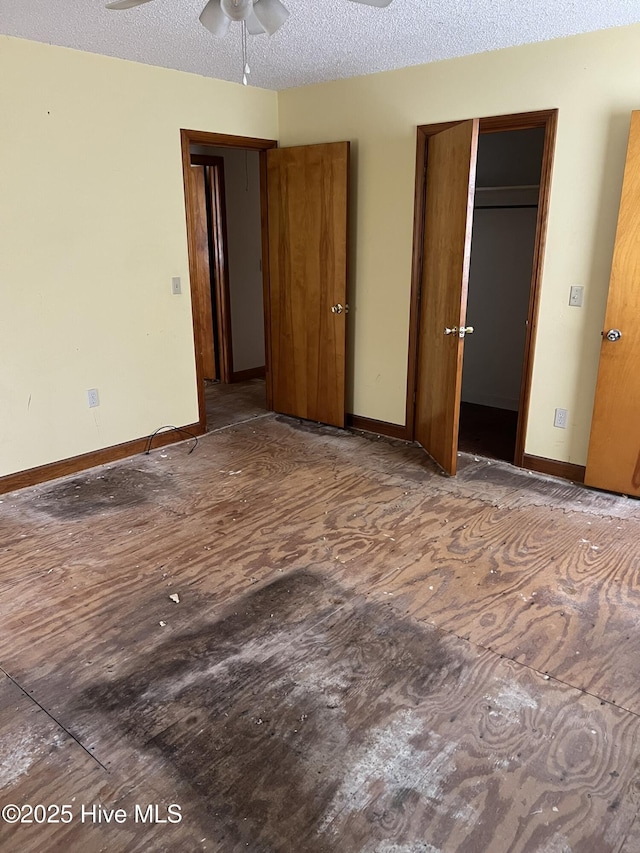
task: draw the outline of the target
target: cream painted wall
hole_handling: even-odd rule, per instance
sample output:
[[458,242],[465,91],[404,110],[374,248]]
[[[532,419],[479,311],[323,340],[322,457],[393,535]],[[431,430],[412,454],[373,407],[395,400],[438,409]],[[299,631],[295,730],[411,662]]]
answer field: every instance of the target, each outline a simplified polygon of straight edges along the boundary
[[[287,145],[351,139],[353,152],[353,216],[350,399],[348,407],[353,413],[396,423],[404,423],[411,259],[416,125],[558,107],[560,111],[529,425],[525,447],[528,453],[580,464],[585,464],[604,310],[631,109],[640,108],[640,26],[633,26],[326,84],[284,91],[279,94],[280,144]],[[585,285],[585,306],[581,309],[569,308],[569,287],[574,284]],[[552,427],[555,406],[569,409],[569,426],[565,431]]]
[[[0,476],[144,436],[164,424],[180,425],[197,420],[197,407],[179,128],[277,139],[277,95],[272,92],[110,58],[4,37],[0,41],[0,450]],[[89,410],[85,391],[98,387],[101,406]],[[171,277],[181,276],[183,296],[171,296]]]
[[[280,139],[283,145],[350,139],[353,153],[353,223],[349,409],[356,414],[397,423],[404,422],[416,124],[557,107],[560,111],[527,452],[582,464],[585,460],[630,110],[640,107],[640,26],[634,26],[327,84],[276,93],[2,36],[0,47],[0,476],[146,435],[162,424],[193,422],[197,415],[179,137],[179,127]],[[585,308],[568,307],[569,286],[585,284]],[[569,409],[569,429],[562,431],[551,426],[557,405]],[[101,407],[87,408],[86,389],[99,388]],[[170,279],[182,276],[184,296],[170,296]]]

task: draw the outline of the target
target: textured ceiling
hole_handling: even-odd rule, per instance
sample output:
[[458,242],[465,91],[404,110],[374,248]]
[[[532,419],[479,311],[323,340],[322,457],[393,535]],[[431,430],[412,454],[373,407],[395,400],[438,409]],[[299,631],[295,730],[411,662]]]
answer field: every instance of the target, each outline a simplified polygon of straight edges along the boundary
[[[294,86],[360,75],[621,25],[640,22],[640,0],[395,0],[388,8],[380,9],[342,0],[284,0],[292,15],[271,39],[265,35],[248,37],[252,85],[277,90]],[[218,40],[200,25],[197,17],[207,0],[158,0],[127,11],[106,11],[101,0],[0,0],[0,33],[233,81],[241,80],[241,26],[235,23],[225,40]]]

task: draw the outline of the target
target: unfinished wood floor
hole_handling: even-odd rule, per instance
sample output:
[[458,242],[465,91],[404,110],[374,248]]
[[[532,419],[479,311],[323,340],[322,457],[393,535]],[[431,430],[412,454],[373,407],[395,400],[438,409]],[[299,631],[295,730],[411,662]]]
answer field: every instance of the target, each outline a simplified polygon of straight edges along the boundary
[[[465,456],[456,480],[441,477],[418,448],[270,416],[205,436],[190,456],[189,442],[12,495],[0,504],[1,613],[0,752],[1,805],[70,804],[71,823],[0,825],[2,851],[207,851],[266,853],[639,853],[640,845],[640,603],[638,503]],[[170,803],[181,806],[181,823],[136,822],[151,804],[165,820]],[[105,822],[116,808],[124,823]]]
[[264,379],[258,378],[229,384],[214,382],[205,382],[205,399],[207,431],[214,431],[232,424],[246,421],[261,417],[268,413],[266,406],[266,388]]

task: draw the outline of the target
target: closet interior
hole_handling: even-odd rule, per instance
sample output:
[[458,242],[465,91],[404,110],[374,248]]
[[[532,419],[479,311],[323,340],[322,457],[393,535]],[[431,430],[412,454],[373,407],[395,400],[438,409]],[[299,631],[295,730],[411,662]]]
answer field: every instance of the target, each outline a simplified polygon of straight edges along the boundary
[[544,140],[544,127],[503,132],[481,133],[479,138],[466,321],[475,331],[465,338],[459,435],[459,451],[513,462],[521,398],[526,329],[530,296]]

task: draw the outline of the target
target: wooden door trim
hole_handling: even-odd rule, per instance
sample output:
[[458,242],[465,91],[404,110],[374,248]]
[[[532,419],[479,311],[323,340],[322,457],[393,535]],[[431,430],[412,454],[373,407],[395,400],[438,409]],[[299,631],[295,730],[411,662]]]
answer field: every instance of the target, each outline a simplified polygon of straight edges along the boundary
[[194,227],[194,218],[190,203],[191,158],[190,145],[197,144],[220,147],[257,150],[260,156],[262,245],[263,249],[262,268],[265,322],[265,347],[267,408],[271,408],[272,397],[270,372],[271,356],[271,348],[269,314],[269,274],[268,253],[265,254],[268,227],[266,185],[263,175],[266,171],[266,151],[277,146],[276,140],[231,135],[185,129],[180,129],[188,254],[192,297],[192,315],[199,419],[198,423],[203,432],[206,428],[206,407],[202,364],[197,343],[198,325],[200,318],[196,316],[198,310],[193,299],[193,290],[195,278],[195,263],[196,251]]
[[[545,132],[538,205],[538,212],[523,366],[514,464],[524,466],[524,447],[530,400],[530,392],[539,309],[539,299],[550,197],[551,180],[557,125],[558,109],[551,109],[525,113],[479,118],[480,134],[543,127]],[[416,167],[410,307],[406,409],[405,422],[408,436],[413,440],[415,433],[415,402],[417,386],[417,364],[420,312],[420,299],[426,188],[426,174],[428,139],[432,136],[467,119],[417,126]]]
[[261,151],[277,147],[277,140],[231,135],[211,132],[182,129],[180,135],[187,135],[190,143],[210,146],[249,149]]
[[269,244],[267,174],[267,154],[265,149],[260,152],[259,168],[260,172],[261,224],[261,239],[262,261],[264,321],[266,398],[266,406],[267,410],[273,410],[273,387],[271,369],[273,363],[272,354],[271,319],[270,257]]

